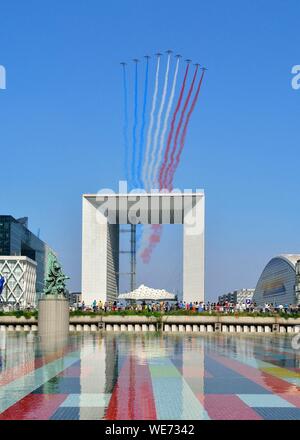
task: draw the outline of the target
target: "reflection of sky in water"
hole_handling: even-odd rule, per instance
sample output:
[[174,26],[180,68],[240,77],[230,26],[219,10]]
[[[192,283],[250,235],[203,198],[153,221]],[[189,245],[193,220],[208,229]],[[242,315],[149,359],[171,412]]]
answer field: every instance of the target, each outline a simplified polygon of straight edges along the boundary
[[28,334],[0,331],[0,419],[161,419],[300,419],[300,353],[292,350],[289,336],[232,335],[218,334],[204,335],[154,334],[80,333],[71,335],[67,341],[43,340]]

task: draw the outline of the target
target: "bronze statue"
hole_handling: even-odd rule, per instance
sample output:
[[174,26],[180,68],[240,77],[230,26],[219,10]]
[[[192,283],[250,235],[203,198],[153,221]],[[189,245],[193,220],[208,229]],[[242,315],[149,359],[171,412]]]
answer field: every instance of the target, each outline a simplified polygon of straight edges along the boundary
[[48,270],[47,276],[45,280],[44,295],[66,295],[66,285],[65,281],[70,277],[65,276],[59,263],[56,256],[54,254],[50,253],[48,257]]

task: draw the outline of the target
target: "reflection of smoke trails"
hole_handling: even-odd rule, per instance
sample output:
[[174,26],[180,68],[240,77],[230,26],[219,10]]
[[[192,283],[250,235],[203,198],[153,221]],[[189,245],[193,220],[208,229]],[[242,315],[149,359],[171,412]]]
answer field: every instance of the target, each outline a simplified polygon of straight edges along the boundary
[[175,163],[171,171],[170,176],[170,184],[172,187],[173,183],[173,178],[179,163],[182,151],[183,151],[186,139],[187,130],[190,119],[196,105],[201,87],[205,71],[203,69],[202,73],[195,95],[192,102],[191,107],[187,115],[182,134],[180,140],[180,147],[176,157]]
[[183,107],[178,125],[176,130],[173,148],[171,154],[171,158],[167,167],[165,175],[164,185],[170,190],[170,181],[169,174],[172,169],[174,163],[174,159],[177,148],[178,140],[180,132],[186,111],[190,100],[197,74],[199,65],[198,67],[198,64],[195,69],[195,70],[192,82],[187,96]]
[[154,164],[157,154],[157,148],[158,140],[161,124],[162,115],[165,103],[167,91],[170,62],[170,55],[169,53],[168,57],[166,70],[165,75],[163,90],[161,102],[158,112],[157,119],[156,128],[154,134],[154,139],[151,154],[151,159],[148,172],[148,178],[147,185],[146,189],[149,190],[152,188],[154,182],[153,173],[153,168]]
[[129,154],[128,133],[128,96],[127,83],[126,68],[124,63],[123,65],[123,83],[124,105],[124,118],[123,131],[123,135],[125,150],[125,167],[126,179],[128,182],[129,178],[129,171],[130,167],[129,160]]
[[168,135],[167,144],[165,153],[163,163],[160,169],[159,178],[159,187],[160,189],[164,188],[164,174],[168,159],[168,155],[173,134],[175,125],[176,117],[180,107],[182,101],[183,95],[185,89],[186,81],[189,69],[189,63],[186,68],[185,74],[177,104],[173,115],[171,123],[171,127]]
[[134,96],[134,118],[132,135],[133,143],[132,152],[131,173],[131,177],[133,185],[136,186],[136,169],[135,171],[136,165],[136,133],[138,121],[138,65],[136,60],[135,65],[135,75]]
[[160,138],[160,144],[156,162],[155,167],[153,173],[153,182],[156,183],[157,179],[158,169],[160,165],[161,162],[164,143],[166,133],[170,114],[173,103],[174,98],[178,72],[179,64],[179,57],[178,57],[172,85],[170,96],[164,120],[162,132]]
[[150,148],[152,140],[152,132],[154,121],[154,115],[156,107],[157,98],[158,92],[159,72],[160,64],[160,57],[159,55],[157,60],[156,75],[155,80],[154,93],[152,99],[152,105],[150,115],[150,120],[147,135],[147,139],[145,156],[143,168],[143,176],[142,174],[144,186],[146,187],[147,181],[146,182],[147,176],[147,171],[149,162]]
[[140,133],[139,154],[137,172],[137,177],[139,185],[142,189],[143,184],[142,181],[141,171],[141,167],[143,159],[144,138],[144,134],[146,122],[146,113],[147,101],[148,87],[149,65],[149,58],[147,57],[146,71],[145,75],[144,92],[143,104],[142,117],[141,129]]

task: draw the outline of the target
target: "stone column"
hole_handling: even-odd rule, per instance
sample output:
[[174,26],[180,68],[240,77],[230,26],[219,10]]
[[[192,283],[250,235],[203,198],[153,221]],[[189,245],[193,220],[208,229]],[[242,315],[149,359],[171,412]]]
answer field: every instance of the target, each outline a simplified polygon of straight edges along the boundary
[[49,337],[53,336],[57,337],[66,338],[69,333],[69,303],[67,299],[63,296],[49,295],[45,296],[39,300],[38,311],[38,329],[40,337]]

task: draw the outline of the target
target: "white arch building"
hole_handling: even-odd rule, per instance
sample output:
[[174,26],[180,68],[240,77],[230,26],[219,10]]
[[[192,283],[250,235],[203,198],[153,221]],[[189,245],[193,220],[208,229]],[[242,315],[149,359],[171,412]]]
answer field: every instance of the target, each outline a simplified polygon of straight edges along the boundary
[[84,194],[83,199],[82,246],[82,297],[86,304],[91,304],[94,299],[103,301],[117,299],[119,287],[119,226],[126,224],[183,224],[183,301],[204,301],[204,191],[195,192],[183,193],[126,193]]

